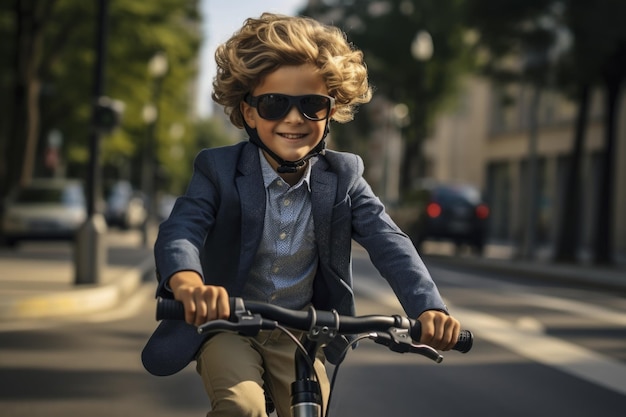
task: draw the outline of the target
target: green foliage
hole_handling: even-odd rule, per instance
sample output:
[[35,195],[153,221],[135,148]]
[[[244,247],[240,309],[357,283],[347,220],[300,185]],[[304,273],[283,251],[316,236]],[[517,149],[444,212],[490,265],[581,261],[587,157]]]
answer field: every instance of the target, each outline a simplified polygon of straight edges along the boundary
[[[456,94],[459,76],[472,68],[472,60],[465,41],[464,13],[466,1],[460,0],[413,0],[363,1],[337,0],[306,8],[303,13],[338,26],[346,32],[350,41],[363,51],[368,68],[371,82],[374,86],[376,94],[384,95],[393,102],[406,104],[410,109],[411,124],[407,130],[416,132],[411,138],[420,140],[428,131],[435,116]],[[421,60],[412,55],[411,46],[419,31],[427,31],[432,38],[434,50],[432,57]]]
[[[203,148],[210,148],[228,145],[236,142],[242,138],[239,132],[227,131],[222,120],[217,118],[209,118],[194,121],[189,127],[191,131],[184,135],[167,147],[163,147],[159,155],[159,159],[164,169],[165,184],[163,184],[163,189],[173,194],[177,195],[182,193],[190,180],[193,168],[193,161],[198,152]],[[173,130],[178,129],[174,126]]]
[[554,0],[511,0],[506,2],[493,0],[477,0],[468,3],[468,24],[478,32],[478,41],[475,46],[486,58],[482,63],[482,71],[496,83],[505,84],[523,79],[536,83],[545,83],[546,70],[550,64],[550,53],[555,49],[557,36],[561,23],[560,9],[553,7]]
[[[194,131],[192,114],[193,96],[200,42],[200,16],[197,9],[198,0],[161,0],[156,2],[109,0],[107,26],[104,94],[125,104],[121,127],[111,135],[103,138],[101,159],[107,175],[124,176],[138,184],[138,164],[145,149],[146,125],[142,118],[142,111],[145,105],[156,99],[159,117],[155,132],[157,155],[164,166],[172,162],[166,155],[173,141],[192,142]],[[43,85],[40,99],[41,123],[39,148],[45,147],[45,138],[52,129],[60,130],[64,138],[62,152],[69,175],[83,175],[87,170],[93,94],[97,11],[97,1],[57,0],[45,20],[43,50],[38,75]],[[10,17],[15,14],[10,1],[0,4],[0,35],[4,40],[0,49],[4,56],[14,56],[16,29]],[[156,52],[165,52],[169,62],[169,70],[163,78],[158,97],[154,95],[157,81],[149,76],[147,63]],[[15,74],[11,60],[2,60],[0,67],[0,89],[8,105],[13,97],[11,93]],[[0,136],[9,134],[4,130],[0,130]],[[172,138],[171,131],[179,132]]]
[[[405,146],[401,171],[401,193],[408,189],[416,176],[423,175],[421,143],[429,135],[437,115],[456,100],[461,75],[472,70],[474,66],[474,56],[470,54],[465,19],[467,0],[328,0],[321,2],[315,2],[303,10],[302,14],[311,16],[323,22],[337,26],[345,31],[349,41],[364,52],[364,57],[375,94],[385,97],[392,104],[405,104],[408,109],[408,123],[401,129]],[[368,141],[373,124],[381,122],[378,114],[367,114],[370,110],[366,107],[349,126],[333,127],[333,140],[344,149],[360,152]],[[413,47],[419,33],[425,33],[432,41],[432,54],[418,54]]]
[[[482,69],[496,81],[508,82],[523,77],[542,82],[550,70],[555,76],[555,84],[566,92],[571,93],[582,83],[597,83],[601,79],[603,71],[608,68],[620,69],[612,59],[619,55],[626,42],[626,25],[622,23],[626,10],[626,2],[619,0],[601,0],[594,2],[583,0],[475,0],[468,3],[468,24],[480,33],[477,47],[488,51],[489,58]],[[513,55],[523,59],[515,72],[505,66]],[[535,67],[536,73],[532,72],[534,62]]]

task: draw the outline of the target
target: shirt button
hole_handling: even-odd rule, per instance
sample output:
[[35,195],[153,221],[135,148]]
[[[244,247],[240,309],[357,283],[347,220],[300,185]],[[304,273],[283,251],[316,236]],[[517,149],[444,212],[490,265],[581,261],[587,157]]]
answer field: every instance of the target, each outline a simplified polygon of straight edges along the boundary
[[284,240],[287,236],[288,235],[284,232],[282,232],[279,236],[280,240]]
[[284,206],[289,206],[291,204],[291,200],[289,199],[285,199],[283,202]]
[[277,180],[276,183],[277,186],[282,187],[284,184],[284,182],[280,180]]
[[276,273],[280,271],[280,268],[278,267],[274,267],[272,270],[273,273]]

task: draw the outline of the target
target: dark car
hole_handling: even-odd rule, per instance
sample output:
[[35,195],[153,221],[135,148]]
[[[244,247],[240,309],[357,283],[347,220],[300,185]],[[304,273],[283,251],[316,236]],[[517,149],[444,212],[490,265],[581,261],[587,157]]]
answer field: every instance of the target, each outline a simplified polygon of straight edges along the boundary
[[455,244],[458,251],[463,244],[468,244],[477,254],[483,254],[487,233],[487,224],[490,212],[488,205],[484,202],[479,190],[474,186],[462,184],[435,184],[421,187],[416,194],[416,205],[418,212],[418,217],[411,232],[414,243],[418,248],[426,239],[451,241]]

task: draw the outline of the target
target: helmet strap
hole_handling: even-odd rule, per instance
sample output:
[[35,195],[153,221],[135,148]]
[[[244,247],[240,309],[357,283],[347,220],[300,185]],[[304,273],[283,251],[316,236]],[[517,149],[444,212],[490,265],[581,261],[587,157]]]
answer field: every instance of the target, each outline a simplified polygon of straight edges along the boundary
[[294,173],[306,164],[308,160],[315,156],[324,154],[326,146],[325,139],[329,132],[329,121],[327,118],[324,133],[320,141],[307,155],[300,159],[295,161],[286,161],[279,156],[263,143],[256,130],[252,128],[244,121],[244,127],[249,136],[249,141],[257,146],[267,153],[267,154],[279,164],[276,170],[279,173]]

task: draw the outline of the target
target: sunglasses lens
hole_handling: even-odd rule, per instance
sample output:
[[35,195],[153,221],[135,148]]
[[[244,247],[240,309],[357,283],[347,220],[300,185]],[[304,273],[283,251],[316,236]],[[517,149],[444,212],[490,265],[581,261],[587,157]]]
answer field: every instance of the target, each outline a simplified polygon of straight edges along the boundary
[[318,121],[326,119],[329,115],[331,107],[331,98],[321,95],[290,96],[281,94],[265,94],[251,99],[256,101],[248,101],[257,108],[258,114],[263,118],[269,120],[276,120],[285,117],[293,106],[296,105],[300,112],[308,119],[314,121]]
[[327,97],[319,95],[308,95],[310,96],[305,96],[300,99],[300,108],[303,114],[308,118],[312,120],[322,120],[326,118],[330,109],[330,101]]
[[271,94],[260,96],[257,107],[260,116],[270,120],[282,118],[288,111],[290,107],[290,102],[289,97],[281,95]]

